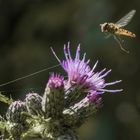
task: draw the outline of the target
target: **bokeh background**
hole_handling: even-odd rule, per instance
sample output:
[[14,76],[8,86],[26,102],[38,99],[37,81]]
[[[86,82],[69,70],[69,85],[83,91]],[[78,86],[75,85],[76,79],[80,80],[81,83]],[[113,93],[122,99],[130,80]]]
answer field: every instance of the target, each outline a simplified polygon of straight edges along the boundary
[[[139,75],[140,67],[140,0],[134,0],[132,1],[124,0],[66,0],[0,0],[0,84],[4,83],[29,74],[39,70],[53,66],[58,64],[50,49],[50,45],[54,48],[60,59],[63,58],[63,45],[69,41],[71,42],[71,49],[74,54],[77,45],[81,42],[81,52],[87,52],[87,57],[91,59],[91,67],[99,59],[99,64],[97,70],[100,70],[104,68],[112,69],[112,73],[107,77],[107,81],[110,81],[122,79],[122,83],[113,87],[115,89],[122,88],[125,90],[121,93],[115,94],[107,93],[103,95],[103,99],[104,105],[95,116],[94,116],[78,130],[81,140],[140,140],[140,73]],[[4,94],[10,97],[11,96],[15,99],[24,99],[26,94],[33,91],[43,94],[50,72],[56,71],[66,75],[60,66],[29,78],[24,79],[14,83],[0,87],[0,91]],[[130,24],[126,28],[134,32],[137,36],[135,39],[125,38],[124,47],[131,52],[127,55],[125,52],[121,51],[118,45],[113,38],[105,39],[103,34],[100,30],[99,24],[109,21],[115,22],[118,20],[132,9],[136,9],[136,14]],[[6,113],[7,105],[1,103],[0,110],[1,114]]]

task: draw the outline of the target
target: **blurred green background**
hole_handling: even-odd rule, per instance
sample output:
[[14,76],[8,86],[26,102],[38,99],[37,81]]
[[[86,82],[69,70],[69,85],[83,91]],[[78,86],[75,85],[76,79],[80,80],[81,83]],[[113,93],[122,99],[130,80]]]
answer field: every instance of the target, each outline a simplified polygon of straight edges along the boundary
[[[107,81],[110,81],[122,79],[124,81],[116,86],[110,88],[116,89],[121,88],[125,89],[122,93],[114,94],[107,93],[103,95],[103,99],[104,105],[95,116],[94,116],[83,126],[79,129],[79,135],[82,140],[140,140],[140,73],[139,75],[140,67],[140,0],[134,0],[132,1],[124,0],[68,0],[9,0],[0,0],[0,84],[2,84],[9,81],[26,75],[42,69],[48,67],[58,64],[49,47],[52,46],[60,58],[63,58],[63,45],[69,41],[71,42],[71,48],[72,52],[75,52],[76,46],[81,43],[81,52],[87,52],[87,57],[91,59],[91,67],[99,59],[99,64],[97,70],[100,70],[104,68],[112,69],[112,73],[107,77]],[[49,75],[49,73],[54,71],[59,72],[65,75],[65,74],[61,67],[59,67],[45,72],[2,87],[0,89],[5,95],[10,96],[10,95],[15,99],[24,99],[26,94],[33,91],[43,94]],[[127,55],[125,52],[121,51],[118,45],[113,38],[105,39],[103,34],[100,30],[99,24],[106,22],[115,22],[118,20],[132,9],[136,9],[136,14],[129,25],[125,28],[137,34],[136,39],[126,38],[125,39],[124,47],[131,52]],[[5,113],[7,106],[1,103],[0,113]]]

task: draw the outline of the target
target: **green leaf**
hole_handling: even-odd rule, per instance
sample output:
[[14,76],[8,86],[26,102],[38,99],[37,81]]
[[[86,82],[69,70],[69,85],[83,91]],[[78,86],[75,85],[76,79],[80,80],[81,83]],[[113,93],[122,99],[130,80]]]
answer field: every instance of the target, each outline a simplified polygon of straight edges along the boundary
[[7,104],[11,104],[13,101],[13,99],[11,98],[9,98],[4,95],[0,93],[0,102],[2,102]]

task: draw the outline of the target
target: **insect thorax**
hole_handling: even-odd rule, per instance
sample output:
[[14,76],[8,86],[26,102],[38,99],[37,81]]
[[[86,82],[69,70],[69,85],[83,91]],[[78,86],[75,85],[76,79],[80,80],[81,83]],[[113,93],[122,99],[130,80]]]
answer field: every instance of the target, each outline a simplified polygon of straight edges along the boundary
[[119,27],[117,26],[113,23],[108,23],[107,22],[108,26],[106,26],[106,32],[108,32],[112,34],[114,34],[117,30],[118,32]]

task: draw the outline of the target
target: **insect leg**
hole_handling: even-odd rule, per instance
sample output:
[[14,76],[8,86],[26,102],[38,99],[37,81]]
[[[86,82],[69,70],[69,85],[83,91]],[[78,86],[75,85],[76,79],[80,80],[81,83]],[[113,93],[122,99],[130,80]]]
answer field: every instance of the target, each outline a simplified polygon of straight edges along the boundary
[[121,46],[120,46],[122,50],[126,52],[127,53],[129,53],[129,51],[123,48],[122,43],[123,45],[124,41],[123,38],[122,40],[120,36],[116,36],[120,42]]
[[111,35],[112,34],[106,33],[105,34],[105,39],[108,39]]
[[123,47],[121,43],[121,41],[115,34],[114,36],[115,41],[116,40],[119,45],[121,49],[122,50],[127,53],[128,53],[130,52],[123,48]]
[[120,41],[120,42],[124,43],[124,40],[119,36],[117,36]]

